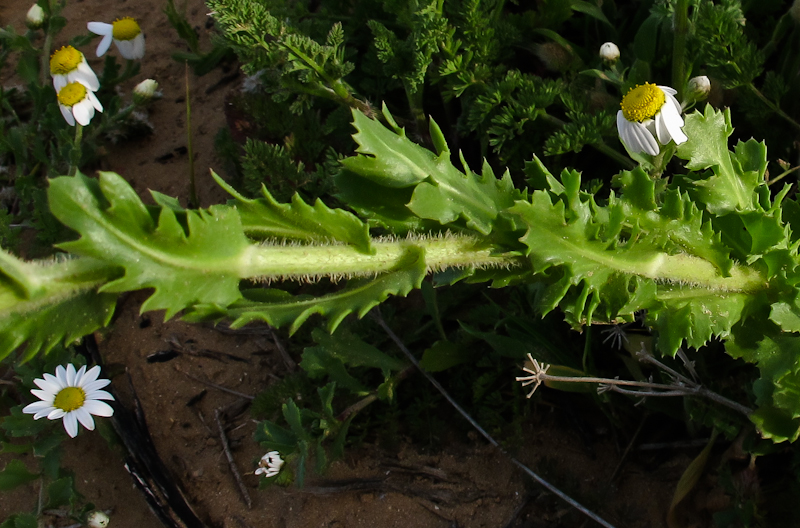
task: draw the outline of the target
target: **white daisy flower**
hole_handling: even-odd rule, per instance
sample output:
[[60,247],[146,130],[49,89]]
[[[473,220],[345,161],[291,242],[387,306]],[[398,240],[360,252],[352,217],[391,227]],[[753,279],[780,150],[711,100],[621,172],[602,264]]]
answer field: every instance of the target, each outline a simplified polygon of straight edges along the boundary
[[684,123],[681,113],[681,107],[675,97],[676,92],[673,88],[646,83],[630,89],[628,93],[623,97],[617,116],[617,125],[620,138],[629,151],[637,153],[645,152],[653,156],[657,155],[660,149],[659,144],[666,145],[673,139],[677,145],[688,140],[682,129]]
[[88,64],[83,54],[72,46],[67,45],[61,48],[51,55],[50,64],[50,70],[56,92],[59,92],[63,87],[72,82],[78,82],[82,84],[92,91],[97,91],[99,88],[99,81],[96,75]]
[[57,96],[60,109],[63,116],[70,126],[74,126],[76,122],[84,126],[88,125],[95,114],[95,110],[102,112],[103,108],[101,104],[93,92],[79,82],[71,82],[59,90]]
[[278,475],[284,462],[280,456],[279,451],[272,451],[265,454],[261,459],[259,463],[259,468],[256,469],[255,474],[257,476],[263,474],[268,478]]
[[126,17],[116,20],[111,24],[100,22],[89,22],[87,25],[88,30],[96,34],[103,36],[97,48],[96,53],[98,57],[104,55],[109,48],[113,38],[120,53],[124,58],[129,60],[140,59],[144,56],[145,50],[145,43],[144,36],[138,23],[132,17]]
[[78,421],[88,430],[94,430],[95,425],[92,415],[107,417],[113,416],[113,409],[101,400],[115,400],[111,394],[101,389],[111,382],[106,379],[98,379],[101,367],[95,366],[88,370],[83,366],[76,372],[74,365],[68,364],[66,369],[60,365],[56,368],[55,376],[45,372],[44,379],[35,379],[34,383],[42,390],[32,389],[31,393],[42,400],[28,405],[23,409],[23,413],[32,414],[35,420],[45,417],[51,420],[62,418],[67,435],[74,438],[78,433]]

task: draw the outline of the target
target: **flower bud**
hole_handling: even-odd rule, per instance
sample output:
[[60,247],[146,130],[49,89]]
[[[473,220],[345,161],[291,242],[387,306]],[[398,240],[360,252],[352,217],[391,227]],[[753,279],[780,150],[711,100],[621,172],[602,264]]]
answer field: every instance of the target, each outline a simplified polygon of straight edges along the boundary
[[109,524],[110,520],[108,516],[103,512],[99,510],[93,510],[87,517],[87,526],[90,528],[106,528]]
[[139,106],[144,106],[156,99],[161,98],[163,94],[158,90],[159,86],[156,80],[151,79],[147,79],[142,81],[135,86],[133,90],[133,99],[135,104]]
[[617,45],[612,42],[605,42],[601,47],[599,52],[599,56],[605,61],[613,62],[617,60],[620,55],[620,51]]
[[45,18],[45,12],[38,4],[34,4],[28,11],[26,17],[26,24],[29,29],[34,30],[41,28],[43,26]]
[[690,79],[687,86],[686,99],[694,101],[701,101],[706,99],[711,89],[711,84],[709,78],[706,76],[698,76]]

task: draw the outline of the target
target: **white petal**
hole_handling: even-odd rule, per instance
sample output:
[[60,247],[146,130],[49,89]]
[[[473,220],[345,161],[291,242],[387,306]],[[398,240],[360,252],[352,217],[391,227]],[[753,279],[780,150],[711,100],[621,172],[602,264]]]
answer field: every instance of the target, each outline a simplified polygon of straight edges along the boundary
[[67,75],[57,74],[53,76],[53,83],[56,93],[60,92],[61,89],[68,84]]
[[88,22],[87,25],[87,29],[93,33],[100,35],[111,35],[113,32],[113,25],[111,24],[100,22]]
[[77,437],[78,431],[78,425],[76,416],[74,411],[66,414],[63,418],[63,424],[66,431],[69,436],[73,438]]
[[42,410],[35,413],[33,417],[34,420],[37,420],[41,418],[46,417],[52,412],[53,407],[47,407],[49,408],[42,409]]
[[95,390],[91,392],[86,391],[86,400],[107,400],[114,401],[115,399],[111,394],[103,390]]
[[666,126],[664,121],[663,114],[660,112],[655,115],[655,124],[656,136],[659,142],[664,145],[668,144],[670,142],[671,138],[669,131]]
[[75,386],[78,387],[82,386],[83,377],[84,377],[86,371],[86,367],[87,366],[83,365],[78,370],[76,374],[75,381]]
[[52,383],[53,383],[58,386],[58,390],[65,388],[57,377],[51,374],[47,373],[46,372],[43,376],[45,381]]
[[100,379],[90,383],[84,384],[82,387],[86,393],[88,398],[92,398],[91,393],[98,391],[109,384],[111,380],[104,379]]
[[132,60],[134,59],[134,47],[133,40],[114,40],[120,53],[125,59]]
[[76,104],[72,107],[75,120],[79,123],[84,126],[88,125],[95,113],[94,108],[91,103],[88,99],[84,99],[84,100]]
[[34,379],[34,382],[41,390],[55,394],[61,390],[57,382],[52,381],[45,379],[40,379],[36,378],[38,379]]
[[23,408],[22,412],[26,414],[37,414],[42,412],[47,411],[44,415],[45,416],[54,409],[51,403],[43,401],[38,401],[33,403],[32,403]]
[[678,93],[677,92],[676,90],[670,87],[666,86],[656,86],[660,89],[667,95],[671,95],[673,96]]
[[79,421],[86,429],[91,431],[95,429],[95,424],[91,414],[83,407],[74,411],[74,413]]
[[135,37],[133,41],[134,47],[133,54],[135,59],[141,59],[145,54],[145,41],[143,33],[141,33]]
[[104,35],[104,36],[99,43],[96,52],[96,56],[99,57],[103,56],[108,50],[110,46],[113,39],[112,34],[113,33],[109,33]]
[[84,59],[78,65],[77,71],[70,74],[72,79],[83,84],[92,91],[97,91],[99,88],[99,81],[95,73],[87,63],[84,56]]
[[660,114],[661,114],[664,125],[669,132],[670,137],[678,145],[688,140],[688,138],[681,129],[684,124],[679,112],[675,107],[668,103],[663,106]]
[[93,382],[98,379],[100,372],[100,368],[98,364],[87,370],[81,381],[79,386],[85,389],[86,387]]
[[95,400],[87,400],[81,408],[84,409],[88,412],[95,416],[108,417],[112,416],[114,412],[111,406],[103,402]]
[[55,398],[56,393],[48,391],[43,390],[31,389],[31,393],[38,398],[43,401],[50,402],[48,403],[52,404]]
[[658,154],[658,145],[654,137],[643,124],[636,122],[631,122],[626,119],[621,109],[617,115],[617,126],[621,141],[623,142],[630,151],[635,153],[646,152],[652,155]]
[[55,407],[47,417],[51,420],[55,420],[61,418],[67,414],[66,412],[61,409]]
[[[101,112],[103,111],[103,107],[93,92],[88,92],[87,95],[88,100],[97,111]],[[99,369],[98,372],[99,374]]]
[[[66,385],[69,387],[75,387],[76,372],[75,368],[73,364],[69,363],[66,368]],[[73,108],[74,113],[75,108],[76,104]]]
[[64,387],[68,386],[65,367],[62,365],[58,365],[56,368],[56,374],[55,374],[58,380],[62,383]]
[[68,107],[64,105],[59,104],[60,109],[63,116],[67,122],[71,126],[75,126],[75,120],[73,116],[71,107]]

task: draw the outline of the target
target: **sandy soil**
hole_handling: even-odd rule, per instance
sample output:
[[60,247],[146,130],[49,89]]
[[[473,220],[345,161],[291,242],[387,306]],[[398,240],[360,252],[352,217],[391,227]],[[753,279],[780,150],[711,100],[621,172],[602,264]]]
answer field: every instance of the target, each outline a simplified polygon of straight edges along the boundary
[[[237,396],[209,387],[198,378],[252,396],[287,373],[289,368],[269,339],[226,335],[215,330],[174,321],[163,324],[161,314],[139,315],[142,293],[121,301],[113,327],[103,334],[100,350],[108,369],[128,372],[114,378],[114,388],[121,394],[130,394],[129,378],[138,395],[157,451],[199,516],[210,527],[429,527],[588,526],[583,516],[524,478],[502,453],[476,438],[463,438],[439,453],[429,454],[407,443],[392,451],[371,445],[347,451],[345,459],[335,463],[324,479],[312,480],[305,489],[273,487],[259,492],[253,470],[262,452],[252,439],[256,424],[246,411],[227,421],[226,434],[253,506],[248,507],[233,478],[224,455],[214,417],[215,411],[242,400]],[[128,86],[149,77],[159,81],[165,97],[153,106],[150,115],[156,133],[144,139],[110,146],[100,168],[121,173],[144,198],[150,188],[186,201],[188,184],[184,67],[170,58],[170,52],[184,48],[163,13],[164,0],[70,0],[64,14],[69,20],[64,36],[84,32],[86,22],[133,15],[140,23],[148,41],[141,72]],[[622,455],[608,433],[589,447],[554,413],[542,408],[527,427],[528,443],[515,455],[535,469],[543,464],[609,521],[620,527],[661,527],[677,480],[697,450],[674,454],[643,466],[633,459],[612,484],[609,480]],[[66,444],[65,464],[76,473],[79,490],[99,508],[112,510],[112,528],[129,528],[159,525],[116,453],[96,434],[83,434]],[[235,65],[229,72],[218,68],[202,78],[191,77],[192,129],[199,196],[204,206],[226,199],[208,176],[208,168],[220,168],[213,149],[213,135],[226,124],[224,108],[226,95],[239,88]],[[0,520],[13,511],[33,509],[38,491],[35,485],[0,495]],[[0,26],[11,25],[21,31],[30,0],[4,0],[0,6]],[[211,25],[201,0],[187,0],[187,14],[207,47]],[[163,363],[149,363],[146,356],[177,346],[184,348],[176,359]],[[238,356],[242,362],[195,354],[202,349]],[[709,517],[693,516],[694,526],[705,526]],[[204,390],[206,394],[197,404],[188,404]],[[0,455],[0,468],[9,460],[9,455]],[[82,51],[93,58],[93,45]],[[56,527],[67,522],[52,519]]]

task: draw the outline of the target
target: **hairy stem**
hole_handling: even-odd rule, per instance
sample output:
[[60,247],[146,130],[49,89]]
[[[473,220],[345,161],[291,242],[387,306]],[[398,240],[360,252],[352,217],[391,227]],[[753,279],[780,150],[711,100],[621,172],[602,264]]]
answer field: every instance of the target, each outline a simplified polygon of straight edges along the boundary
[[283,280],[316,278],[322,276],[341,277],[372,276],[393,270],[403,259],[407,251],[413,247],[424,248],[427,268],[432,271],[450,268],[480,268],[520,266],[524,261],[515,255],[493,253],[490,248],[480,245],[475,238],[463,236],[443,236],[434,238],[411,238],[373,241],[374,254],[365,254],[348,245],[253,245],[240,258],[240,277],[246,278],[279,279]]

